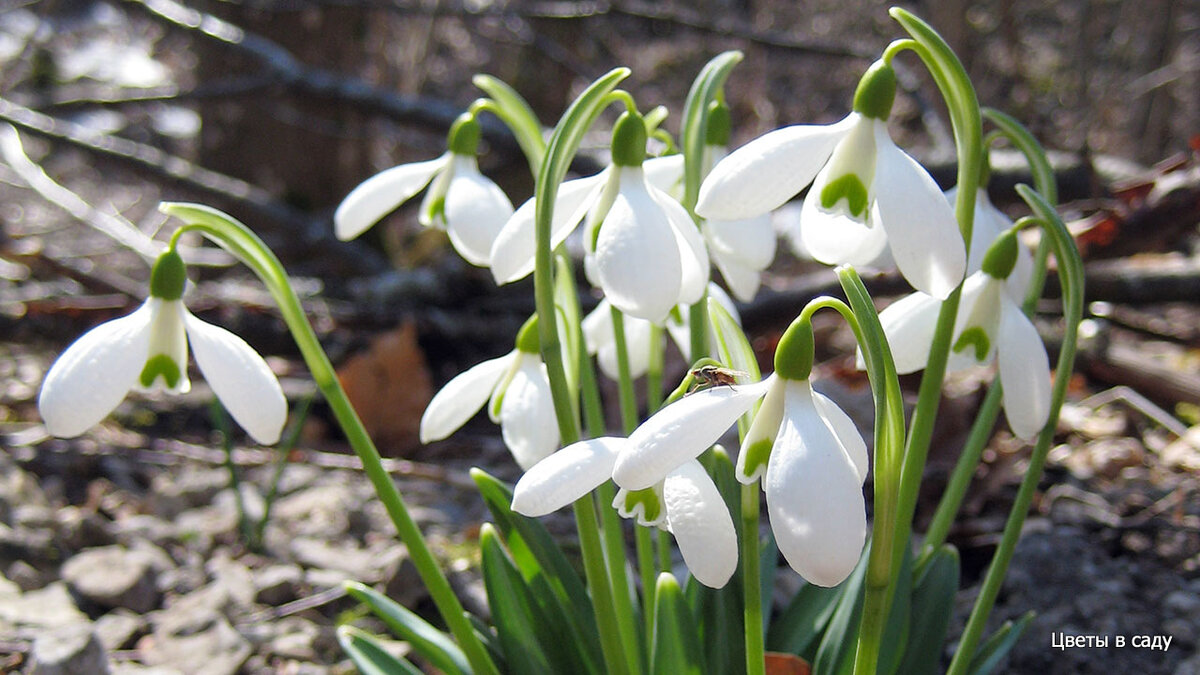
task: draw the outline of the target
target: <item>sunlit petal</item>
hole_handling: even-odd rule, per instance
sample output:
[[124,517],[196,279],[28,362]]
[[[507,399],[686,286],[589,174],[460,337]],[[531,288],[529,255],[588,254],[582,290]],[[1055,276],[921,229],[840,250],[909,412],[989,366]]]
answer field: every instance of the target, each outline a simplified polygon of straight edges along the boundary
[[[536,242],[535,200],[531,198],[519,207],[497,235],[490,254],[491,268],[497,284],[506,284],[523,278],[533,271]],[[551,248],[557,247],[579,223],[598,197],[608,176],[608,170],[594,176],[565,182],[560,185],[557,195],[551,229]]]
[[474,157],[455,157],[456,169],[446,195],[445,210],[447,233],[454,248],[470,263],[479,266],[487,266],[490,260],[493,245],[499,232],[513,214],[513,207],[507,196],[495,183],[478,172]]
[[627,184],[623,177],[621,191],[600,229],[596,246],[595,264],[600,284],[610,302],[627,314],[652,321],[661,321],[679,300],[682,268],[675,228],[671,225],[664,211],[645,188],[641,176],[636,176],[639,185],[631,180]]
[[675,232],[681,263],[681,283],[677,304],[694,304],[702,298],[710,275],[709,259],[704,240],[698,228],[682,206],[667,194],[651,188],[651,193],[663,209]]
[[820,199],[811,193],[818,192],[829,171],[827,167],[820,174],[802,205],[799,230],[801,243],[807,252],[817,261],[830,265],[848,264],[856,266],[865,266],[877,259],[887,246],[889,237],[874,218],[867,221],[859,221],[840,210],[828,211],[820,207]]
[[940,299],[946,298],[963,279],[966,267],[966,252],[953,212],[941,191],[923,167],[896,146],[887,134],[886,126],[881,123],[875,127],[878,157],[873,188],[880,218],[879,223],[887,233],[892,256],[904,277],[917,289]]
[[1003,403],[1006,417],[1015,435],[1023,439],[1031,439],[1045,426],[1050,410],[1051,383],[1049,375],[1049,362],[1045,347],[1034,325],[1011,300],[1005,298],[1001,303],[1001,313],[997,337],[997,357],[1000,379],[1003,386]]
[[55,436],[66,438],[77,436],[104,419],[121,401],[134,385],[146,361],[149,342],[149,329],[152,312],[150,300],[132,314],[98,325],[77,339],[55,362],[47,374],[39,396],[38,406],[48,432]]
[[433,398],[423,414],[420,425],[420,439],[423,444],[446,438],[464,424],[484,406],[499,381],[519,354],[515,351],[500,357],[485,361],[461,373],[449,381]]
[[779,549],[793,569],[811,583],[827,587],[838,585],[848,576],[858,562],[866,537],[865,503],[858,473],[848,456],[815,407],[807,381],[789,381],[782,427],[768,468],[764,485],[771,524]]
[[814,389],[812,393],[814,403],[819,413],[844,449],[859,475],[860,482],[865,482],[869,468],[869,459],[867,445],[855,422],[832,400]]
[[499,420],[504,441],[520,467],[527,470],[553,452],[559,445],[559,432],[549,383],[544,366],[538,356],[521,353],[519,367],[504,391]]
[[683,189],[682,185],[684,165],[684,154],[675,154],[666,156],[647,159],[642,165],[647,183],[677,199],[681,197]]
[[[926,367],[942,301],[924,293],[916,292],[897,300],[880,312],[879,318],[892,353],[897,372],[903,374],[915,372]],[[860,352],[859,359],[859,369],[865,369]]]
[[400,165],[384,171],[368,179],[352,190],[336,209],[334,217],[336,236],[342,240],[353,239],[423,189],[438,171],[445,167],[450,160],[450,153],[438,158],[423,162]]
[[515,512],[532,517],[545,515],[574,502],[602,484],[609,479],[618,453],[628,446],[627,438],[603,437],[574,443],[550,455],[537,463],[525,473],[515,486],[512,507]]
[[701,186],[696,212],[707,219],[733,220],[752,217],[774,210],[792,198],[811,182],[833,151],[837,143],[850,128],[848,119],[833,125],[802,125],[786,127],[763,135],[731,153],[715,165]]
[[700,583],[713,588],[723,587],[730,579],[737,567],[738,551],[737,535],[727,507],[718,490],[699,462],[693,460],[685,463],[669,474],[664,481],[663,492],[669,530],[675,537],[684,560],[690,572]]
[[620,456],[615,467],[613,476],[618,485],[633,490],[646,488],[664,478],[670,471],[697,456],[717,441],[755,401],[766,393],[769,381],[754,384],[717,387],[691,394],[664,408],[644,422],[630,437],[631,449]]
[[199,369],[223,406],[240,426],[258,443],[268,445],[278,442],[287,418],[287,402],[277,379],[263,358],[241,338],[223,328],[205,322],[184,310],[187,335]]

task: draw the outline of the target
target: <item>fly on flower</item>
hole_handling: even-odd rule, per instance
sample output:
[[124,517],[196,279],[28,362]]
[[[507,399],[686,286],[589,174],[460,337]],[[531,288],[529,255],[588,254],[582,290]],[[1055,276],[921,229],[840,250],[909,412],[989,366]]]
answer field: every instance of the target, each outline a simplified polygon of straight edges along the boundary
[[699,368],[691,370],[690,374],[695,383],[688,393],[692,393],[701,387],[714,388],[720,386],[732,387],[737,382],[736,377],[748,377],[748,373],[712,365],[704,365]]

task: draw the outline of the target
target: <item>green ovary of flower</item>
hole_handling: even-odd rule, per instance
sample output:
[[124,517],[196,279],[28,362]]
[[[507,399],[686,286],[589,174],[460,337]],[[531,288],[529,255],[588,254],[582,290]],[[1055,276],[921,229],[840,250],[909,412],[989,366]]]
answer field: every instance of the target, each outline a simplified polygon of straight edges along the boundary
[[160,375],[169,389],[173,389],[178,385],[181,375],[180,367],[173,359],[165,354],[158,354],[148,359],[139,377],[140,386],[149,389]]
[[957,353],[963,352],[969,347],[974,346],[976,361],[981,362],[985,360],[990,350],[990,340],[985,330],[980,327],[977,326],[965,329],[953,346],[953,351]]
[[865,218],[868,202],[868,193],[866,187],[856,174],[846,174],[828,183],[820,193],[821,204],[824,209],[830,210],[844,198],[850,214],[857,218]]

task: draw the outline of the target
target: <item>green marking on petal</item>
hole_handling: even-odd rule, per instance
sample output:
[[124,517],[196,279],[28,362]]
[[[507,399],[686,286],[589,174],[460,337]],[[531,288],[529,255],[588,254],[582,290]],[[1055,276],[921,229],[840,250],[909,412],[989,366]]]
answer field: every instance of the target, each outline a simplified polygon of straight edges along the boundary
[[140,375],[139,382],[143,388],[150,388],[157,379],[161,376],[169,389],[174,389],[181,380],[181,368],[172,358],[165,354],[156,354],[148,359]]
[[423,220],[428,223],[434,224],[442,228],[445,223],[445,198],[444,194],[435,199],[427,201],[424,207],[427,207],[423,214]]
[[654,522],[660,518],[662,511],[662,504],[656,492],[653,488],[647,488],[641,490],[631,491],[627,493],[625,500],[625,511],[629,513],[633,513],[639,504],[643,506],[644,517],[647,522]]
[[831,209],[844,198],[847,202],[850,214],[858,218],[865,218],[868,201],[868,192],[861,179],[856,174],[846,174],[826,184],[822,190],[820,196],[822,207],[827,210]]
[[744,472],[746,476],[753,476],[761,467],[764,471],[773,447],[773,439],[761,439],[749,445],[745,451]]
[[971,346],[974,346],[975,352],[975,360],[981,362],[985,360],[990,349],[990,340],[986,332],[981,327],[975,326],[969,328],[963,332],[953,346],[953,351],[957,353],[961,353]]

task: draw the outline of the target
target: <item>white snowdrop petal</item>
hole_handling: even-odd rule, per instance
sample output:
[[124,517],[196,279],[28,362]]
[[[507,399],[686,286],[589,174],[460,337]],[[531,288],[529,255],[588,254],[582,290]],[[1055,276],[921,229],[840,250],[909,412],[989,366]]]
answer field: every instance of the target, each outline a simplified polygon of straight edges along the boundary
[[1045,347],[1033,324],[1010,299],[1004,298],[1001,303],[999,328],[996,336],[999,373],[1003,389],[1003,404],[1010,427],[1018,437],[1028,440],[1037,435],[1046,424],[1050,410],[1051,382],[1049,375],[1049,362]]
[[784,397],[785,387],[782,379],[772,374],[768,379],[771,383],[760,407],[742,442],[735,469],[735,477],[742,483],[748,485],[761,478],[766,470],[766,465],[757,465],[752,473],[747,473],[746,461],[751,449],[764,443],[769,443],[773,445],[778,434],[784,411]]
[[384,171],[368,179],[352,190],[336,209],[334,217],[336,236],[342,240],[349,240],[356,237],[424,188],[438,171],[445,167],[451,158],[448,153],[434,160],[400,165]]
[[702,298],[710,276],[710,262],[703,237],[699,229],[683,207],[666,193],[650,188],[651,193],[663,209],[675,232],[681,263],[681,284],[677,304],[694,304]]
[[886,126],[880,123],[875,127],[878,157],[873,188],[880,218],[878,223],[887,232],[891,253],[900,271],[915,288],[940,299],[946,298],[963,279],[966,267],[966,252],[953,212],[941,191],[923,167],[895,145],[887,134]]
[[844,451],[817,411],[807,382],[789,381],[785,401],[785,416],[767,472],[764,487],[772,529],[781,552],[792,568],[809,582],[820,586],[831,587],[841,583],[851,572],[859,560],[866,537],[865,502],[857,471]]
[[684,166],[684,154],[675,154],[647,159],[642,166],[647,183],[652,186],[664,192],[677,198],[682,191],[682,185]]
[[77,436],[101,421],[117,406],[135,384],[146,362],[149,342],[149,328],[152,312],[151,299],[130,315],[100,324],[77,339],[54,363],[45,377],[39,397],[38,406],[48,432],[54,436],[66,438]]
[[488,400],[497,384],[517,357],[517,352],[513,351],[503,356],[485,361],[472,367],[453,378],[432,398],[421,419],[419,435],[422,443],[428,443],[446,438],[464,424],[480,410]]
[[745,266],[741,261],[724,255],[715,250],[711,253],[715,263],[731,292],[743,302],[751,302],[761,284],[761,270]]
[[[503,226],[497,235],[490,254],[491,266],[494,278],[498,284],[507,284],[525,277],[533,272],[536,247],[536,201],[531,198],[521,205]],[[551,226],[551,248],[558,246],[574,229],[598,198],[607,178],[608,169],[594,176],[564,182],[559,186]]]
[[515,512],[532,517],[545,515],[574,502],[599,486],[609,479],[617,456],[628,444],[627,438],[603,437],[574,443],[546,457],[526,471],[514,488],[512,508]]
[[873,225],[858,221],[839,211],[827,211],[820,207],[819,193],[828,175],[828,167],[820,174],[802,205],[799,225],[800,241],[806,251],[817,261],[831,265],[848,264],[856,266],[865,266],[876,260],[888,245],[888,234],[880,227],[876,218],[869,219]]
[[854,421],[834,401],[817,391],[813,390],[813,400],[818,411],[838,441],[842,446],[858,473],[861,482],[865,482],[869,468],[869,457],[866,442]]
[[581,320],[581,329],[588,352],[594,354],[605,344],[613,338],[613,324],[610,303],[605,299],[601,299],[593,310]]
[[705,238],[711,247],[739,260],[743,265],[761,270],[769,266],[774,258],[777,244],[777,238],[768,213],[757,217],[737,220],[705,220]]
[[701,186],[696,212],[704,218],[727,220],[752,217],[774,210],[792,198],[811,182],[833,151],[837,143],[849,129],[848,119],[833,125],[796,125],[770,132],[732,152],[715,165]]
[[736,531],[725,503],[716,487],[699,462],[693,460],[685,463],[667,476],[664,482],[663,493],[669,529],[676,539],[685,563],[693,576],[701,583],[712,588],[721,588],[729,581],[737,567],[738,545]]
[[610,302],[627,314],[652,321],[661,321],[679,300],[682,269],[676,232],[655,200],[643,189],[625,189],[623,184],[621,193],[614,203],[600,229],[596,247],[595,262],[599,283]]
[[480,174],[474,166],[475,158],[455,158],[456,162],[465,164],[456,170],[447,192],[445,206],[447,232],[453,246],[472,265],[485,266],[489,264],[493,245],[500,230],[513,214],[513,207],[507,196],[494,182]]
[[155,373],[148,385],[139,377],[133,389],[147,393],[157,393],[182,394],[190,391],[190,381],[188,375],[188,344],[185,326],[185,318],[187,312],[181,300],[165,300],[158,298],[152,298],[148,301],[152,307],[147,354],[147,359],[153,359],[157,356],[165,356],[178,367],[177,380],[174,384],[168,382],[165,373]]
[[661,480],[672,470],[688,460],[693,459],[717,441],[755,401],[766,393],[769,383],[764,381],[754,384],[717,387],[688,395],[661,410],[647,420],[630,435],[631,448],[620,456],[614,469],[613,477],[617,484],[631,490],[643,489]]
[[[892,353],[898,374],[914,373],[926,367],[942,301],[924,293],[917,292],[906,296],[894,302],[880,312],[879,318]],[[859,353],[860,369],[866,369]]]
[[268,445],[278,442],[287,418],[287,402],[277,379],[263,358],[241,338],[223,328],[203,321],[184,309],[184,318],[188,338],[199,369],[222,404],[238,424],[258,443]]
[[548,378],[539,357],[531,354],[520,354],[520,366],[504,390],[499,419],[503,440],[522,469],[527,470],[544,458],[550,455],[558,447],[559,435]]

